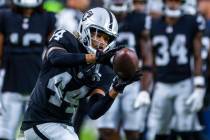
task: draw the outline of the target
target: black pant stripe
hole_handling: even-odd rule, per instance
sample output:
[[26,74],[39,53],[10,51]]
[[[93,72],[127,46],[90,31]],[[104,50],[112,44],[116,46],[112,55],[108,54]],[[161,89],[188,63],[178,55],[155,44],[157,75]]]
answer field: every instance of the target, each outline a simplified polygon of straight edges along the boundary
[[50,140],[38,130],[37,126],[33,126],[33,129],[36,134],[43,140]]

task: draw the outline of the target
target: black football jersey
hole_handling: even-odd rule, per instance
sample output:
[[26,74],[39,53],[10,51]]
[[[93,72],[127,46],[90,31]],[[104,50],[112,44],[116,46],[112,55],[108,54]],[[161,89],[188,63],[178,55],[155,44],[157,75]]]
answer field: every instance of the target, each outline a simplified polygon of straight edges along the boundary
[[140,51],[139,40],[141,36],[141,33],[145,30],[149,30],[151,25],[150,17],[145,15],[144,13],[134,12],[136,11],[128,13],[124,19],[120,21],[118,21],[119,23],[119,33],[117,39],[117,44],[119,45],[123,45],[129,48],[134,49],[137,53],[137,54],[140,58]]
[[172,83],[180,81],[185,79],[191,77],[192,73],[191,74],[190,58],[192,57],[193,53],[193,41],[196,34],[197,33],[203,31],[205,27],[205,20],[200,16],[183,15],[177,22],[176,24],[172,26],[167,24],[166,23],[164,17],[162,17],[158,19],[154,19],[152,23],[151,30],[152,45],[153,45],[154,60],[156,67],[156,75],[157,81],[159,81],[168,83]]
[[6,71],[4,79],[3,88],[2,90],[5,91],[16,92],[24,94],[29,94],[32,90],[34,86],[38,76],[40,70],[41,60],[41,56],[43,49],[47,44],[48,36],[54,31],[55,27],[55,18],[54,14],[50,13],[42,12],[37,12],[33,13],[31,17],[26,17],[19,13],[11,10],[5,10],[0,12],[0,32],[4,35],[3,54],[3,66]]
[[[22,127],[23,131],[29,128],[34,124],[37,124],[49,122],[58,122],[62,123],[71,124],[72,118],[79,103],[80,99],[88,96],[90,92],[96,88],[99,88],[103,90],[108,93],[110,87],[114,76],[112,69],[108,66],[101,65],[99,72],[101,73],[101,77],[100,81],[92,81],[89,77],[85,78],[81,78],[80,73],[84,73],[84,70],[89,69],[89,65],[85,64],[67,68],[63,67],[63,68],[54,67],[46,58],[44,58],[42,68],[38,80],[34,89],[32,93],[28,108],[25,114],[24,121]],[[82,45],[71,33],[65,30],[57,30],[54,34],[50,41],[49,48],[55,46],[63,48],[70,53],[87,53],[86,49]]]

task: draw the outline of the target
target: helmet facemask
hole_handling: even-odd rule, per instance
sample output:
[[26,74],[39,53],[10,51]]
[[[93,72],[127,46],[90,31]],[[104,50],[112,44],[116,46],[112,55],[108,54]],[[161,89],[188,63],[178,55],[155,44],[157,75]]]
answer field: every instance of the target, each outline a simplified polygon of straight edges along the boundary
[[[110,35],[102,30],[99,29],[95,27],[90,27],[85,30],[86,37],[84,38],[84,42],[83,44],[86,49],[87,49],[88,53],[96,53],[97,50],[105,51],[114,46],[115,42],[116,41],[114,41],[116,37],[111,35]],[[108,38],[104,40],[106,41],[102,41],[98,39],[99,36],[103,36],[102,35],[106,37],[104,38]]]
[[95,28],[90,28],[91,38],[91,46],[97,50],[101,50],[104,51],[108,50],[110,48],[109,44],[113,41],[114,41],[115,37],[110,35],[99,29]]

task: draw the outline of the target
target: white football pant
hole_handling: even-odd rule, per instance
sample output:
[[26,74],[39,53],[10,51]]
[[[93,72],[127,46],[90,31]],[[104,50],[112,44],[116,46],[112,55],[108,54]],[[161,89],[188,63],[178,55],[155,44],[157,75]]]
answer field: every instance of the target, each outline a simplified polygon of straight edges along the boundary
[[43,124],[37,125],[32,128],[28,129],[29,130],[24,131],[24,134],[25,140],[79,140],[78,136],[77,135],[74,131],[74,128],[65,124],[59,123],[45,123]]
[[22,116],[23,116],[26,106],[26,104],[28,100],[29,97],[28,96],[24,96],[18,93],[17,93],[6,92],[2,94],[3,104],[4,108],[5,108],[3,112],[2,117],[0,117],[0,138],[15,139],[17,130],[20,125]]
[[[149,113],[148,120],[147,128],[148,126],[147,140],[154,140],[156,134],[168,134],[170,133],[170,129],[172,128],[177,131],[180,132],[192,131],[201,130],[202,128],[198,120],[197,115],[196,113],[191,113],[189,110],[189,106],[185,106],[185,102],[189,96],[192,92],[193,88],[191,79],[187,79],[177,83],[172,84],[168,84],[159,82],[156,83],[154,89],[154,93],[152,101],[151,109]],[[172,119],[173,117],[173,121],[172,123]]]

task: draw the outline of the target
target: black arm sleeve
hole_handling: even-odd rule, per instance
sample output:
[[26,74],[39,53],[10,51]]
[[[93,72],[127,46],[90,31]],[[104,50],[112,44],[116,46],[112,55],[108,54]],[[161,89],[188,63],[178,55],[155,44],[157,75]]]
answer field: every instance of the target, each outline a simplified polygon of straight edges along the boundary
[[88,116],[92,119],[94,120],[99,118],[100,117],[104,114],[105,114],[108,109],[109,109],[112,104],[114,100],[114,99],[109,96],[108,94],[104,96],[100,94],[96,94],[90,97],[92,98],[89,99],[88,106]]
[[48,62],[49,60],[51,64],[55,66],[61,66],[66,67],[77,66],[82,64],[86,64],[85,55],[86,54],[80,53],[69,53],[63,50],[56,49],[56,50],[51,51],[48,55]]

